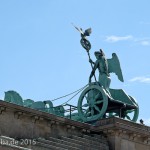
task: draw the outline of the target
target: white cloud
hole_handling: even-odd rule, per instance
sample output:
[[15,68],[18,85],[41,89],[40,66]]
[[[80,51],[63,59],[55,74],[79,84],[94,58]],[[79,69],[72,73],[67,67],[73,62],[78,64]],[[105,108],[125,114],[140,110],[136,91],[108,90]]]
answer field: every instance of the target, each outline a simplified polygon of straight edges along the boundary
[[122,36],[118,36],[113,35],[109,36],[106,36],[106,37],[105,41],[113,43],[115,42],[122,41],[129,41],[134,42],[143,46],[150,46],[150,38],[149,37],[139,38],[133,37],[132,35]]
[[139,43],[144,46],[149,46],[150,45],[150,41],[146,40],[144,40]]
[[109,42],[115,42],[122,41],[134,39],[133,38],[131,35],[125,36],[118,36],[112,35],[110,36],[106,36],[106,41]]
[[146,77],[142,76],[144,77],[135,77],[129,80],[131,82],[137,82],[146,83],[150,83],[150,77]]

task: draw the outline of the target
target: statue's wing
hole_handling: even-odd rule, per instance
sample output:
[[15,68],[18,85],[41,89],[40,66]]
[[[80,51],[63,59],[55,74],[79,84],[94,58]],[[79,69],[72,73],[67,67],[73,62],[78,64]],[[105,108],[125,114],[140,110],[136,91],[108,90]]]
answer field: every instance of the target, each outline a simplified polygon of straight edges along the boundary
[[112,57],[111,59],[107,59],[108,63],[108,69],[109,73],[115,73],[118,77],[119,80],[123,82],[124,82],[123,75],[122,74],[122,70],[121,69],[119,60],[115,52],[114,54],[113,52]]
[[81,28],[76,27],[72,22],[72,24],[83,36],[84,34],[84,33]]
[[93,29],[89,28],[85,30],[84,35],[86,36],[90,36],[90,35],[92,31],[92,30]]

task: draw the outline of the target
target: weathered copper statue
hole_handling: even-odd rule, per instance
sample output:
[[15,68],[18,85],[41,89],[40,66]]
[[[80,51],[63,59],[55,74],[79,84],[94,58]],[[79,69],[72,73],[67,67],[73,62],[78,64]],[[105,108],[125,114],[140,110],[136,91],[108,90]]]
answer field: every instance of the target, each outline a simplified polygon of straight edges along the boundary
[[[96,60],[94,63],[90,57],[89,50],[92,48],[87,49],[88,45],[91,45],[89,41],[87,39],[85,40],[89,42],[84,42],[85,45],[81,44],[86,51],[87,51],[89,58],[89,62],[91,63],[92,69],[89,79],[89,86],[85,89],[84,89],[79,98],[78,103],[78,111],[79,117],[83,119],[82,120],[86,122],[91,121],[98,120],[98,119],[107,117],[116,116],[133,121],[137,121],[138,116],[139,112],[139,108],[137,103],[135,99],[128,95],[121,89],[110,89],[110,84],[111,80],[110,77],[110,73],[115,73],[118,77],[119,80],[123,82],[123,77],[121,69],[119,60],[116,54],[114,53],[112,54],[112,58],[107,60],[104,53],[101,48],[100,51],[96,51],[95,54]],[[97,80],[95,74],[96,69],[98,69],[99,73],[99,77],[97,82]],[[94,75],[95,81],[96,82],[91,82],[91,79]],[[79,32],[79,28],[75,27]],[[81,41],[83,37],[81,35]]]
[[100,48],[100,51],[96,51],[95,54],[95,56],[97,60],[94,62],[90,59],[90,61],[89,59],[90,63],[94,64],[94,66],[90,75],[89,79],[89,83],[91,83],[91,79],[92,77],[95,73],[96,69],[98,69],[99,73],[99,80],[98,80],[100,85],[103,86],[106,91],[109,92],[110,81],[111,81],[109,72],[108,71],[108,64],[107,59],[106,59],[104,54],[102,50]]

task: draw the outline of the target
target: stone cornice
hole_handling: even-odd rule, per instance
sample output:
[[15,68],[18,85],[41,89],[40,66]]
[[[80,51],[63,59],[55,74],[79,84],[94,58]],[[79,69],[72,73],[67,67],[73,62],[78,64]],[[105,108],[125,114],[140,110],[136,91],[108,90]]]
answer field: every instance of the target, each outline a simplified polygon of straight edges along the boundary
[[[29,108],[10,103],[0,100],[0,115],[4,115],[8,113],[14,114],[14,119],[16,119],[21,122],[24,118],[28,118],[25,122],[33,124],[40,124],[44,126],[47,125],[47,127],[53,128],[58,127],[63,127],[68,132],[87,132],[85,133],[95,132],[99,133],[100,132],[104,132],[108,137],[108,135],[115,136],[121,136],[125,139],[131,140],[139,142],[139,141],[148,144],[150,143],[150,127],[140,124],[128,121],[118,118],[113,117],[113,118],[102,119],[98,121],[97,121],[96,125],[92,125],[75,121],[69,119],[44,112]],[[46,124],[43,123],[46,122]]]
[[58,116],[48,113],[44,112],[29,108],[18,105],[0,100],[0,112],[5,111],[6,114],[9,111],[14,112],[14,115],[16,119],[21,119],[23,117],[30,117],[32,123],[35,123],[40,120],[46,120],[48,125],[49,126],[53,126],[55,124],[64,125],[62,126],[66,125],[66,127],[71,126],[71,129],[74,129],[74,127],[81,129],[81,130],[89,132],[89,130],[93,131],[94,132],[100,132],[97,129],[90,125],[86,123],[83,123],[72,120],[62,117]]
[[103,119],[98,121],[96,127],[97,129],[98,127],[99,131],[103,131],[107,136],[111,136],[118,137],[120,136],[123,140],[124,139],[131,141],[135,141],[136,142],[150,145],[150,127],[140,124],[128,121],[118,118],[110,118],[106,119]]
[[140,124],[132,122],[118,118],[113,117],[113,118],[104,119],[100,120],[96,123],[96,127],[100,129],[99,130],[111,129],[116,130],[124,130],[129,133],[134,132],[136,132],[136,134],[142,134],[144,136],[150,136],[150,127]]

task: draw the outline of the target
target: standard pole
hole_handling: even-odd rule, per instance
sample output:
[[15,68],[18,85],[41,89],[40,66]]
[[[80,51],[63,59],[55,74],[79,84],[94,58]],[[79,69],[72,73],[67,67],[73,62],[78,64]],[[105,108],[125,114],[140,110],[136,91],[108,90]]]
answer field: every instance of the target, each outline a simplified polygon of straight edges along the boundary
[[[87,51],[89,59],[90,60],[91,59],[90,56],[89,51]],[[94,76],[95,82],[97,82],[96,77],[94,72]],[[94,67],[93,66],[91,62],[90,62],[92,69],[92,71]]]

